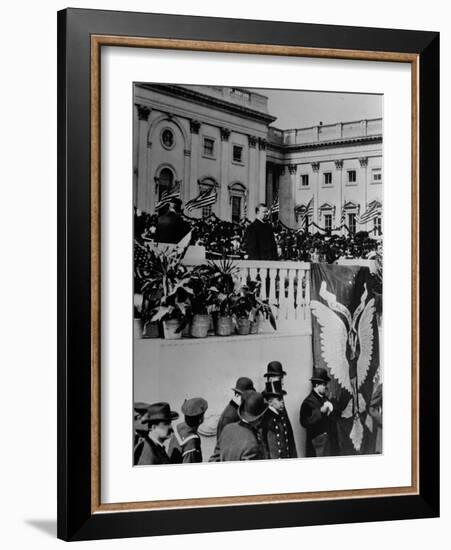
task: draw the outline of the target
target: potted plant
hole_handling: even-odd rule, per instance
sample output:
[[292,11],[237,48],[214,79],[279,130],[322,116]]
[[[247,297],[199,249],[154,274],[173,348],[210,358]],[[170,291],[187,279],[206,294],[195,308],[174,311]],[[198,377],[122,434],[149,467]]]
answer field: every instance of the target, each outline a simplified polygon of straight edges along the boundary
[[246,290],[248,296],[252,306],[250,313],[250,318],[251,322],[250,331],[251,334],[256,334],[258,333],[261,320],[265,319],[269,321],[274,330],[277,330],[276,320],[271,307],[266,300],[262,300],[260,296],[261,281],[249,281]]
[[158,249],[148,250],[145,272],[143,276],[143,282],[141,286],[146,306],[144,312],[144,318],[149,323],[162,322],[164,338],[169,339],[181,338],[181,332],[188,321],[189,317],[190,299],[193,293],[189,285],[190,277],[187,268],[181,262],[184,251],[176,248],[171,251],[167,249]]
[[237,290],[239,284],[238,277],[239,268],[231,260],[225,259],[215,261],[210,261],[208,264],[209,268],[211,285],[217,290],[216,297],[216,302],[214,312],[215,314],[216,334],[220,336],[230,336],[233,331],[233,307],[238,297]]
[[201,265],[194,268],[190,275],[190,287],[192,291],[190,302],[190,310],[189,315],[191,322],[190,333],[192,337],[199,338],[207,337],[212,321],[211,314],[215,309],[218,290],[212,283],[210,275],[210,267],[206,265]]

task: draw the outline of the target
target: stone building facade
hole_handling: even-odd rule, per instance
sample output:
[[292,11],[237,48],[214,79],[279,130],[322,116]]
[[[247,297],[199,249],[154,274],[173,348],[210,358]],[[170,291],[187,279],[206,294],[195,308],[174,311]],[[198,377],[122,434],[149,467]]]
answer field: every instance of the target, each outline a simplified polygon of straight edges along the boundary
[[302,222],[301,214],[310,201],[313,207],[310,221],[323,228],[332,228],[344,222],[353,230],[374,230],[378,235],[381,230],[381,218],[359,226],[356,220],[373,200],[382,202],[382,119],[362,120],[286,130],[281,130],[273,125],[277,119],[268,112],[268,98],[262,94],[240,88],[137,83],[134,92],[134,144],[133,157],[135,207],[152,213],[164,190],[178,188],[184,204],[204,190],[216,188],[217,197],[216,204],[188,213],[195,218],[214,212],[221,219],[236,221],[244,217],[254,218],[255,206],[262,201],[270,205],[279,198],[279,219],[289,227],[298,228]]

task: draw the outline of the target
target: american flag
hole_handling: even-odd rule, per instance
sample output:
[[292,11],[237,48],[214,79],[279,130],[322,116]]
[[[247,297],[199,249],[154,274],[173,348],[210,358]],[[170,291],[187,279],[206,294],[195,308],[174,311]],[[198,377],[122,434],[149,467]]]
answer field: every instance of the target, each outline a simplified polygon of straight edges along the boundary
[[307,205],[301,214],[301,222],[304,223],[306,217],[308,217],[309,218],[313,216],[314,210],[314,198],[312,195],[312,197]]
[[361,217],[356,218],[357,223],[364,224],[380,216],[382,211],[382,206],[380,202],[375,200],[368,204],[367,209]]
[[176,199],[180,199],[180,190],[178,187],[174,187],[166,190],[162,193],[160,201],[156,204],[155,209],[158,210],[169,203],[173,199],[178,198]]
[[208,189],[202,192],[196,197],[188,201],[185,205],[185,210],[190,211],[195,209],[199,209],[213,204],[217,201],[217,197],[216,188],[211,188],[213,189]]
[[272,204],[270,209],[270,213],[273,214],[279,213],[279,198],[277,197],[275,197]]

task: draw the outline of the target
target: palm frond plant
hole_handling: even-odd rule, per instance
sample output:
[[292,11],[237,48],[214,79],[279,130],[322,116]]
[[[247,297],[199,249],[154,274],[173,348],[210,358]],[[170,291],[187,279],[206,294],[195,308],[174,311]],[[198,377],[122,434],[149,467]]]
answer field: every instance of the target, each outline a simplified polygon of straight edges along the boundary
[[243,287],[242,291],[245,298],[246,308],[251,324],[251,332],[258,332],[258,325],[261,319],[263,318],[269,321],[273,329],[277,330],[276,320],[272,309],[267,300],[263,300],[261,297],[261,280],[249,280],[246,286]]
[[222,259],[214,261],[208,261],[211,285],[217,290],[215,308],[214,312],[216,328],[216,333],[221,336],[229,336],[233,331],[233,324],[232,320],[233,308],[239,296],[238,292],[239,286],[239,269],[233,261],[229,259]]
[[169,323],[175,327],[175,334],[180,334],[189,319],[189,313],[193,291],[190,285],[190,275],[186,266],[182,264],[184,251],[176,248],[172,249],[148,249],[145,267],[146,267],[141,286],[145,307],[143,313],[144,322],[163,322],[164,326]]

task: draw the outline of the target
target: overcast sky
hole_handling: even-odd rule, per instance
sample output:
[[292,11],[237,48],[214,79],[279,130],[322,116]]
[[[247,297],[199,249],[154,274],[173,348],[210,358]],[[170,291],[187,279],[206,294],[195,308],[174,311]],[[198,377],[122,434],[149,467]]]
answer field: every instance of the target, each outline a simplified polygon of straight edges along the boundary
[[324,124],[382,117],[383,113],[383,96],[375,94],[338,93],[334,92],[306,92],[282,90],[252,89],[256,92],[268,96],[268,109],[270,114],[279,117],[272,125],[281,129],[299,128],[317,125],[320,121]]

